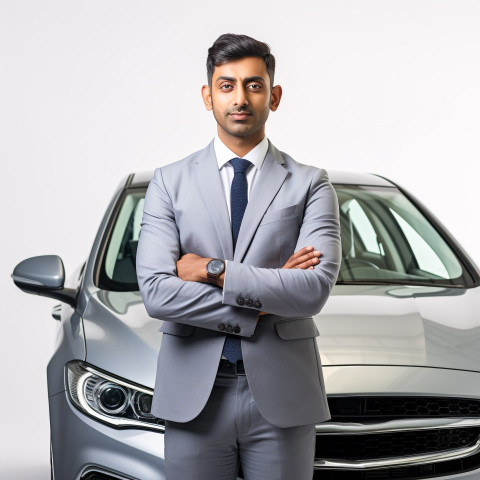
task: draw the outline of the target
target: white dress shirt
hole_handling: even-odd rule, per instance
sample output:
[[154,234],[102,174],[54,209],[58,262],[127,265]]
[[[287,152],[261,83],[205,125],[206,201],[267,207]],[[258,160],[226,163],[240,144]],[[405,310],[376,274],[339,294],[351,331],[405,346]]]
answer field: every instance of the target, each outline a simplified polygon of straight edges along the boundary
[[[224,190],[230,221],[231,223],[231,186],[234,175],[234,171],[233,166],[228,162],[235,158],[242,158],[249,161],[253,164],[248,167],[246,174],[248,190],[248,200],[250,197],[250,192],[253,191],[258,172],[261,168],[268,150],[269,143],[266,136],[249,152],[243,157],[239,157],[226,146],[217,135],[214,141],[214,149],[216,157]],[[226,283],[228,266],[228,263],[225,259],[225,274],[224,281]]]
[[216,156],[224,191],[230,219],[231,221],[231,202],[230,198],[231,186],[234,175],[234,171],[233,166],[228,162],[235,158],[242,158],[251,162],[253,165],[248,167],[246,174],[248,189],[247,195],[249,199],[256,181],[257,175],[263,164],[269,146],[267,137],[265,137],[249,152],[243,157],[239,157],[233,152],[216,136],[214,142],[214,149]]

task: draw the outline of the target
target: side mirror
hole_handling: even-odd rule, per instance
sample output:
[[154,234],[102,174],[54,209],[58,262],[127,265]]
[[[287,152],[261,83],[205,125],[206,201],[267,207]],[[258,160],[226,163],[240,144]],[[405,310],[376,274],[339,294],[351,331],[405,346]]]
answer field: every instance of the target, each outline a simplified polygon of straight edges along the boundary
[[25,260],[18,264],[13,271],[12,278],[16,286],[26,293],[49,297],[66,303],[74,307],[76,306],[76,301],[77,291],[73,289],[64,288],[65,274],[64,266],[60,257],[55,255],[33,257]]

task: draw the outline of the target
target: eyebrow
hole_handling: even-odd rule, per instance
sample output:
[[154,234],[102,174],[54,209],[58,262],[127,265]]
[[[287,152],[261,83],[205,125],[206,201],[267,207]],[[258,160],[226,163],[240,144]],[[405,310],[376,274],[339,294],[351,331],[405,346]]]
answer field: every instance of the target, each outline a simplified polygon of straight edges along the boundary
[[[249,83],[254,81],[258,81],[265,82],[264,78],[260,76],[254,76],[250,77],[247,77],[244,81],[244,83]],[[236,78],[232,77],[224,76],[220,76],[216,81],[216,82],[221,81],[227,81],[236,82],[237,80]]]

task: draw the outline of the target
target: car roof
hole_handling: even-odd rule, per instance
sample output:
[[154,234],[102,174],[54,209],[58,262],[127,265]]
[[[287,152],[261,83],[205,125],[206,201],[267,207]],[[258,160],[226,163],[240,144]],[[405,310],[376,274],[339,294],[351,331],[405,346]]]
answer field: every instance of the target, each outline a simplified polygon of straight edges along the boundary
[[[392,182],[382,177],[375,174],[345,171],[341,171],[329,170],[328,173],[330,180],[333,184],[360,185],[391,187],[395,186]],[[153,169],[148,171],[145,171],[133,173],[129,178],[127,186],[130,187],[146,187],[152,178],[154,173]]]

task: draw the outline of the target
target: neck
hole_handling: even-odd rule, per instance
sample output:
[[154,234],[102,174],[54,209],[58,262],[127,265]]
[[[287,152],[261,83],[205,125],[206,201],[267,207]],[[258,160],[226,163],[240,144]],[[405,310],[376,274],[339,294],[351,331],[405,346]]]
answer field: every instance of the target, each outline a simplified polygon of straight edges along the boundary
[[265,129],[263,128],[258,132],[251,136],[246,137],[242,137],[234,136],[228,133],[219,126],[217,128],[217,132],[220,139],[229,149],[239,157],[243,157],[261,142],[265,136]]

